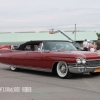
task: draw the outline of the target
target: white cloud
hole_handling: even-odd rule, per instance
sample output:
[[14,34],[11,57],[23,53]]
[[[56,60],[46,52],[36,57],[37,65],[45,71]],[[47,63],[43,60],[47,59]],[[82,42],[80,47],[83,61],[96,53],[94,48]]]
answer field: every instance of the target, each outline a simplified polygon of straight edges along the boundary
[[55,28],[56,29],[58,28],[62,30],[62,29],[64,30],[74,28],[74,24],[77,24],[77,29],[82,29],[87,30],[89,27],[89,30],[99,30],[100,24],[99,17],[100,19],[100,8],[99,3],[100,5],[100,0],[41,0],[43,1],[37,0],[0,0],[0,31],[20,31],[36,29],[37,30],[45,30],[50,28],[51,26]]

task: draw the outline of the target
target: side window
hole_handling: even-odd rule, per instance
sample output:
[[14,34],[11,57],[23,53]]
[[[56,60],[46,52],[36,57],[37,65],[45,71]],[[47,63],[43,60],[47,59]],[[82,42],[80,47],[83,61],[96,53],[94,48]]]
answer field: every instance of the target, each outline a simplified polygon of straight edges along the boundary
[[23,49],[23,50],[28,51],[41,51],[41,43],[39,44],[32,44],[26,45]]
[[36,45],[26,45],[24,49],[26,51],[38,51],[38,46]]

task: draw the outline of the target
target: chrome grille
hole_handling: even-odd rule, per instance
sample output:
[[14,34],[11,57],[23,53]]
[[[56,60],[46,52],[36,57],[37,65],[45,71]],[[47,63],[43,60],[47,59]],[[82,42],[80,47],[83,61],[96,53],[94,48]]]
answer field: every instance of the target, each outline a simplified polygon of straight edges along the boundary
[[90,61],[86,61],[86,65],[85,63],[83,66],[88,67],[93,67],[100,66],[100,60],[92,60]]

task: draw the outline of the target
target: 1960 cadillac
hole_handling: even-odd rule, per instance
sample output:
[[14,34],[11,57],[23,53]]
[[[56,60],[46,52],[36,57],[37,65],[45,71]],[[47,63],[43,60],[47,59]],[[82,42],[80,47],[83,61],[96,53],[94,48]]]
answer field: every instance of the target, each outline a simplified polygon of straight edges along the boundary
[[[74,47],[72,43],[68,41],[56,40],[42,40],[40,41],[30,41],[20,45],[18,49],[16,50],[0,50],[0,63],[2,63],[10,65],[10,69],[14,71],[18,69],[19,68],[23,68],[36,70],[52,72],[56,72],[59,77],[62,78],[71,78],[73,73],[89,73],[92,75],[99,75],[100,71],[100,53],[96,52],[84,51],[79,51]],[[34,51],[31,51],[30,48],[33,44],[34,48]],[[40,46],[40,51],[36,50],[38,45]]]

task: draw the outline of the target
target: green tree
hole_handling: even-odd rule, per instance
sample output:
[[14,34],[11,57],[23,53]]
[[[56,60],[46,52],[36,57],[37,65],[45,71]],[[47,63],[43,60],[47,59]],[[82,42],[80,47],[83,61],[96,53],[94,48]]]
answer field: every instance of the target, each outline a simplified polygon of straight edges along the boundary
[[100,37],[100,33],[96,33],[98,37]]

